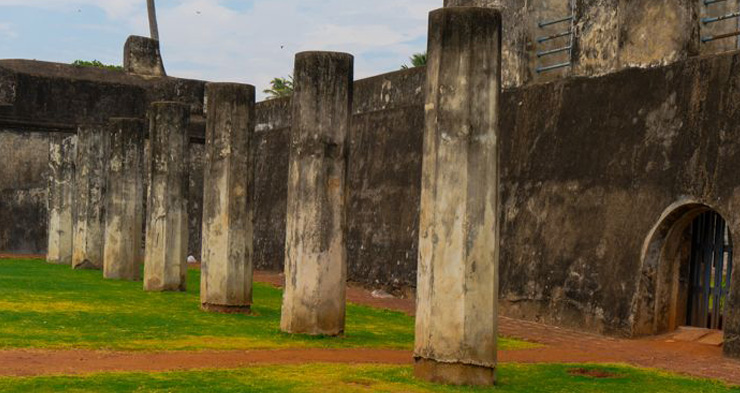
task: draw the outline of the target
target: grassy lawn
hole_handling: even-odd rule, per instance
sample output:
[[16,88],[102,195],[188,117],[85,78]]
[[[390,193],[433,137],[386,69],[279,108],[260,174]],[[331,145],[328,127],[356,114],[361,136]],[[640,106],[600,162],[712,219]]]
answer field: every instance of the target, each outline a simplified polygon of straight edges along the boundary
[[[375,309],[356,305],[348,305],[346,336],[341,338],[316,338],[283,334],[279,330],[281,290],[267,285],[255,284],[253,316],[212,314],[199,311],[199,271],[193,270],[189,272],[188,293],[145,293],[140,282],[105,281],[99,271],[73,271],[69,267],[52,265],[37,261],[0,259],[0,348],[95,349],[124,350],[223,350],[291,348],[368,348],[411,349],[413,344],[413,319],[402,313]],[[501,339],[500,349],[520,349],[534,346],[521,341]]]
[[[234,370],[157,373],[111,373],[77,377],[0,378],[0,391],[7,392],[128,392],[135,391],[158,392],[393,392],[518,392],[526,393],[543,392],[563,393],[580,392],[628,393],[635,392],[667,392],[674,393],[693,392],[740,392],[738,388],[732,388],[716,382],[686,378],[660,372],[641,370],[624,366],[523,365],[505,364],[499,368],[499,386],[493,389],[460,388],[428,384],[414,380],[411,367],[387,366],[361,366],[315,364],[300,366],[273,366]],[[575,368],[604,371],[615,375],[610,378],[598,378],[572,375],[568,372]]]

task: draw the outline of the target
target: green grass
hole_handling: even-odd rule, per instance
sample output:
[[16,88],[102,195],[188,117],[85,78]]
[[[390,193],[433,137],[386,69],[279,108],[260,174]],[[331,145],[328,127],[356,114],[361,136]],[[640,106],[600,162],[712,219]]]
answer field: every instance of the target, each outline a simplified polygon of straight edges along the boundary
[[[589,392],[617,393],[650,392],[690,393],[705,392],[740,392],[739,388],[731,388],[718,382],[688,378],[655,371],[641,370],[625,366],[525,365],[505,364],[500,367],[498,377],[499,385],[495,388],[461,388],[428,384],[413,379],[411,367],[389,366],[361,366],[313,364],[300,366],[269,366],[235,370],[173,372],[163,373],[107,373],[84,376],[64,376],[21,378],[0,378],[0,391],[7,392],[183,392],[419,392],[518,392],[525,393],[548,392],[556,393]],[[616,378],[602,379],[570,375],[568,371],[577,367],[601,370],[616,374]]]
[[[346,336],[339,338],[284,335],[279,330],[280,310],[282,291],[268,285],[256,284],[254,290],[254,316],[213,314],[199,311],[199,271],[190,270],[188,281],[188,293],[149,293],[142,291],[142,283],[104,280],[100,271],[73,271],[69,267],[52,265],[37,261],[0,259],[0,348],[89,349],[130,350],[227,350],[293,348],[369,348],[412,349],[414,329],[412,318],[402,313],[349,304],[347,311]],[[524,349],[534,345],[522,341],[501,339],[500,349]]]

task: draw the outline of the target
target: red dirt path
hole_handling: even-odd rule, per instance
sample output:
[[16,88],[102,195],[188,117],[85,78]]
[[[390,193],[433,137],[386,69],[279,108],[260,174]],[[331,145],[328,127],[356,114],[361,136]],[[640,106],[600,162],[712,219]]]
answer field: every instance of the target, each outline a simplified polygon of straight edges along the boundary
[[[175,370],[236,368],[250,365],[261,364],[347,363],[352,364],[412,364],[412,352],[406,351],[354,349],[340,350],[308,349],[289,349],[284,350],[235,351],[223,352],[172,352],[158,353],[83,351],[12,350],[0,351],[0,376],[20,376],[74,374],[113,371],[171,371]],[[698,377],[713,378],[740,385],[740,362],[724,358],[720,347],[684,342],[675,342],[669,336],[637,340],[613,339],[500,316],[500,333],[505,336],[546,344],[541,348],[513,351],[500,351],[499,360],[503,362],[538,363],[625,363],[640,367],[656,368]],[[369,291],[350,285],[347,294],[349,302],[405,312],[412,315],[415,307],[413,299],[376,299]],[[283,283],[283,276],[273,273],[257,272],[254,280],[279,286]]]

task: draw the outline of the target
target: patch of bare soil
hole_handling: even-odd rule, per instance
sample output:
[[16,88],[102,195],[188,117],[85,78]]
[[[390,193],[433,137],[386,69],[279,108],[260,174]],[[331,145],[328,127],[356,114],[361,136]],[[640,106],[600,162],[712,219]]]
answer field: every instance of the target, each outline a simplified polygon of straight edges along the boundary
[[619,378],[623,377],[619,374],[614,373],[602,370],[590,369],[579,368],[576,368],[568,370],[568,374],[575,376],[583,376],[598,379],[609,379]]

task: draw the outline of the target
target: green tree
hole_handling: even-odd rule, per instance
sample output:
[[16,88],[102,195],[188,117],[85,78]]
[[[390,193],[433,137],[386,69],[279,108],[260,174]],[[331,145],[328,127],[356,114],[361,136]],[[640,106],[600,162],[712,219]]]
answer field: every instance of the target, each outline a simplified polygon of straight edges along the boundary
[[415,54],[410,58],[411,62],[411,68],[407,65],[402,65],[402,69],[406,70],[406,69],[425,66],[427,65],[427,54],[428,53],[425,52],[421,53],[417,53]]
[[272,88],[262,91],[268,95],[267,99],[273,99],[282,97],[286,97],[292,95],[294,88],[294,82],[292,76],[288,76],[287,78],[274,78],[270,83]]
[[117,65],[108,65],[101,62],[97,60],[88,61],[84,60],[77,60],[72,63],[73,66],[78,67],[88,67],[106,69],[118,71],[122,71],[124,67]]

